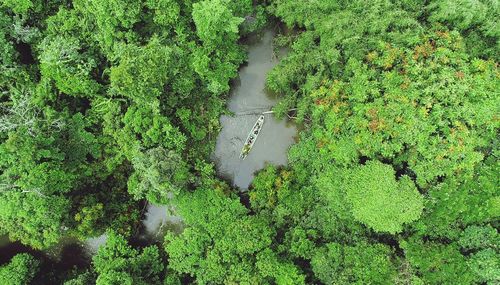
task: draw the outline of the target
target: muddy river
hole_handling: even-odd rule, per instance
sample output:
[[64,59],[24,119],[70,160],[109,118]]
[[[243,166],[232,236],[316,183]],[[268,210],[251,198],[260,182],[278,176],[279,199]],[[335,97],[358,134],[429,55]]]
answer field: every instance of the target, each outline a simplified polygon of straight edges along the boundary
[[263,168],[268,163],[276,165],[286,165],[288,149],[294,141],[297,131],[296,126],[285,120],[276,120],[272,114],[266,114],[263,127],[249,155],[243,161],[239,157],[245,139],[261,112],[268,111],[277,103],[277,99],[273,95],[266,91],[265,85],[267,74],[279,61],[280,54],[273,53],[273,41],[274,33],[271,29],[249,39],[248,63],[240,69],[238,78],[234,81],[228,104],[229,110],[235,114],[231,116],[222,116],[220,120],[222,127],[218,137],[213,159],[216,164],[219,175],[231,181],[233,185],[243,191],[247,189],[253,179],[255,172]]

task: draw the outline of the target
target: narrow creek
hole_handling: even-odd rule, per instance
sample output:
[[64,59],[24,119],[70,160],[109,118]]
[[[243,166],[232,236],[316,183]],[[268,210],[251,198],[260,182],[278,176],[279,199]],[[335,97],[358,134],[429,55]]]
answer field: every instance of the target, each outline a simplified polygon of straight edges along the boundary
[[[211,159],[216,163],[218,174],[232,183],[242,191],[248,189],[255,172],[265,167],[266,163],[277,165],[287,165],[287,150],[294,141],[297,131],[295,125],[285,120],[276,120],[272,114],[266,114],[265,122],[252,150],[244,161],[239,158],[240,152],[248,133],[261,113],[269,110],[277,103],[277,99],[267,92],[265,86],[267,74],[279,61],[278,56],[274,53],[273,46],[274,30],[268,29],[260,33],[249,37],[245,42],[248,46],[248,62],[240,68],[239,77],[233,81],[233,86],[228,103],[228,109],[235,114],[231,116],[223,115],[220,119],[222,128],[217,138],[216,147]],[[105,234],[98,237],[90,238],[83,242],[78,242],[74,240],[66,240],[46,251],[36,251],[18,242],[10,242],[6,236],[0,236],[0,265],[6,262],[17,253],[27,252],[32,254],[38,258],[43,259],[56,271],[70,270],[73,266],[80,267],[88,266],[91,256],[96,253],[99,247],[105,244],[107,238]],[[180,233],[183,227],[181,218],[169,212],[167,205],[156,205],[148,204],[146,210],[145,217],[143,221],[144,231],[135,238],[144,241],[161,240],[162,234],[167,230]]]
[[266,163],[277,165],[287,165],[287,150],[294,141],[297,131],[295,125],[285,120],[276,120],[273,114],[266,114],[263,127],[249,155],[243,161],[239,158],[244,142],[253,125],[261,113],[269,110],[277,103],[277,99],[267,92],[265,86],[267,74],[279,61],[279,55],[275,54],[273,46],[274,31],[270,29],[249,38],[248,63],[240,69],[238,78],[234,81],[228,104],[229,110],[235,114],[231,116],[223,115],[220,120],[222,128],[217,139],[216,146],[213,157],[219,175],[229,180],[242,191],[247,190],[254,176],[255,172],[265,167]]

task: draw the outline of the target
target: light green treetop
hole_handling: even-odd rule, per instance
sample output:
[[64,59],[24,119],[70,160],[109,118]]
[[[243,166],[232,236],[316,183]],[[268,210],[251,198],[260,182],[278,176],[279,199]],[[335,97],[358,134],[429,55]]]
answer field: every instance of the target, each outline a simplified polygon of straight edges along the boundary
[[423,198],[418,192],[413,182],[408,176],[404,176],[396,181],[395,172],[391,166],[377,161],[370,161],[365,165],[361,166],[352,171],[349,181],[346,188],[347,199],[352,205],[352,210],[355,218],[359,221],[379,232],[387,232],[394,234],[403,231],[403,224],[409,223],[419,218],[423,208]]

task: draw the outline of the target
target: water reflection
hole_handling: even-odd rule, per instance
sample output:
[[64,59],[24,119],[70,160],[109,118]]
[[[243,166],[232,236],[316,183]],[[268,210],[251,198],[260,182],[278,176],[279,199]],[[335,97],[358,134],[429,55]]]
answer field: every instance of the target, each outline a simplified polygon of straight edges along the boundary
[[105,244],[107,240],[107,235],[105,234],[103,234],[97,237],[89,238],[86,240],[85,241],[85,247],[88,253],[89,253],[92,255],[96,254],[99,248]]
[[183,226],[181,217],[175,215],[173,209],[171,209],[165,205],[158,205],[148,204],[145,219],[143,220],[143,224],[145,228],[145,234],[149,238],[155,240],[161,239],[166,231],[171,231],[175,233],[179,233],[183,230]]

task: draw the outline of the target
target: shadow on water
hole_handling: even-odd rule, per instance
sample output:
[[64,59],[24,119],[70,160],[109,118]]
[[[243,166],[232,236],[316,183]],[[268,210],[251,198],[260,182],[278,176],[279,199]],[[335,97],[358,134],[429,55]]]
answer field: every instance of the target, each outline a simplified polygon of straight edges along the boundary
[[[98,249],[106,243],[107,235],[105,234],[94,238],[90,238],[83,242],[73,238],[63,238],[58,244],[44,251],[36,250],[17,241],[13,242],[6,236],[0,236],[0,266],[9,262],[16,254],[27,253],[33,256],[40,261],[41,266],[32,283],[33,284],[60,284],[75,271],[81,271],[90,268],[93,255],[97,253]],[[168,231],[178,234],[182,232],[184,228],[181,218],[173,214],[171,209],[164,205],[153,205],[149,204],[143,221],[143,225],[138,234],[128,240],[133,247],[143,247],[154,244],[161,246],[164,234]]]
[[24,245],[19,242],[11,242],[7,236],[3,235],[4,236],[0,236],[0,266],[4,264],[9,262],[12,257],[19,253],[36,253],[36,251],[27,246]]
[[45,251],[36,250],[30,247],[24,245],[17,241],[12,243],[7,236],[0,236],[0,266],[7,263],[16,255],[22,253],[27,253],[33,256],[40,261],[40,267],[31,284],[37,285],[40,284],[50,284],[46,282],[53,284],[60,284],[74,269],[83,269],[90,268],[91,261],[91,257],[82,244],[70,239],[64,240],[55,246]]
[[36,62],[34,56],[33,58],[32,50],[31,46],[27,43],[19,42],[20,43],[15,43],[14,47],[19,54],[19,60],[21,64],[30,65],[30,64],[34,64]]

